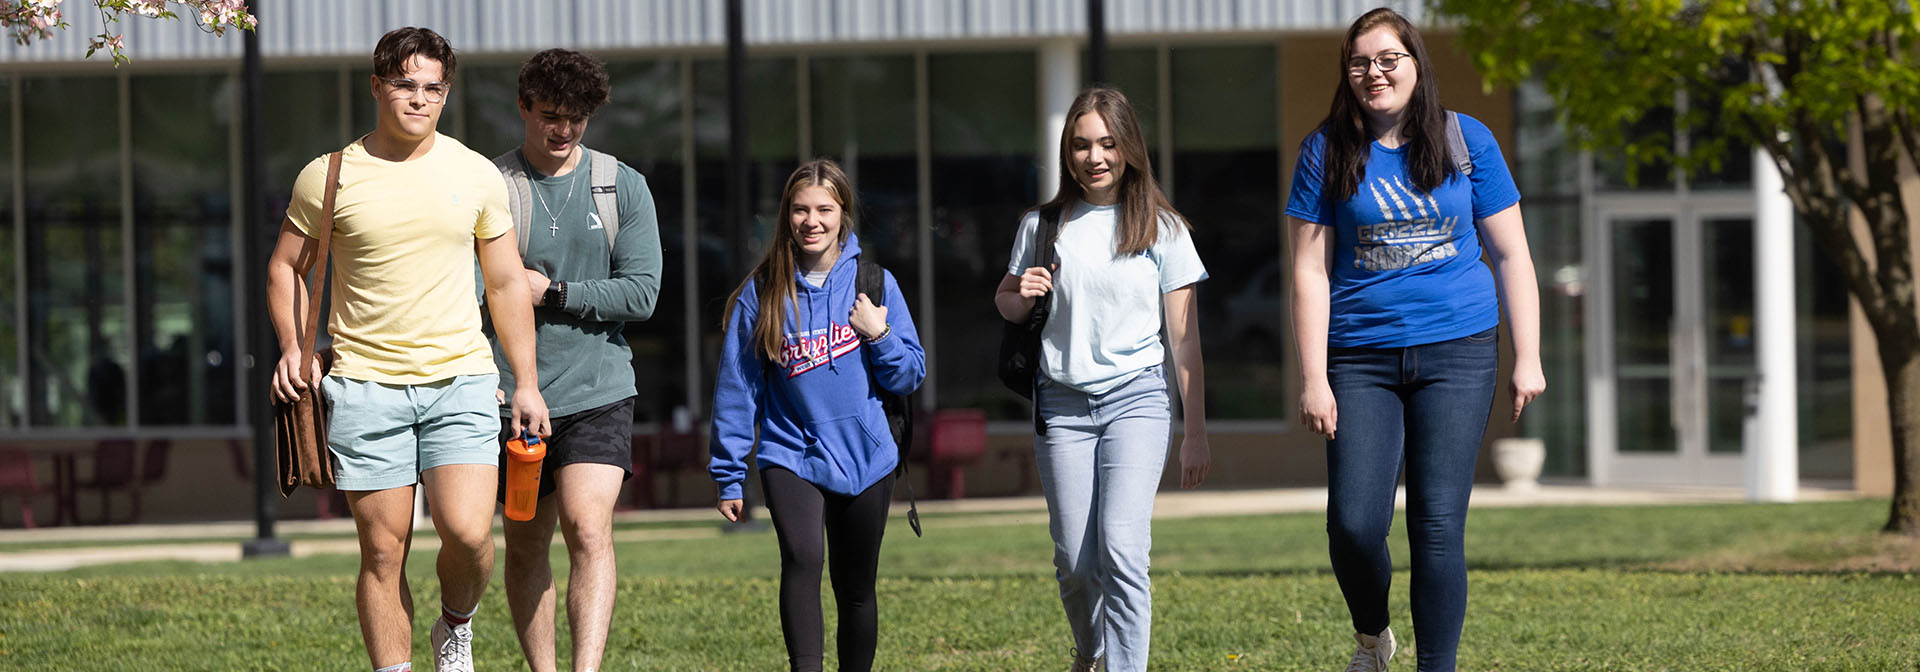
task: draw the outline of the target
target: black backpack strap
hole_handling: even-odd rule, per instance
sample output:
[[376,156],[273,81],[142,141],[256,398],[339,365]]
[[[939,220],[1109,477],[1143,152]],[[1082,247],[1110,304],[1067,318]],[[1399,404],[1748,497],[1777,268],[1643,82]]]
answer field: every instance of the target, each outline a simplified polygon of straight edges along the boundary
[[[1039,214],[1040,219],[1035,241],[1034,266],[1045,268],[1052,274],[1056,258],[1054,244],[1057,240],[1064,205],[1055,205],[1041,209]],[[1029,398],[1034,399],[1033,408],[1034,428],[1037,436],[1045,436],[1046,422],[1038,409],[1037,377],[1041,359],[1036,351],[1034,358],[1034,366],[1036,375],[1035,388]],[[1050,310],[1042,303],[1038,303],[1029,318],[1030,324],[1035,318],[1043,321],[1049,317]]]
[[1045,268],[1051,266],[1056,260],[1054,245],[1058,237],[1058,233],[1063,206],[1053,206],[1040,210],[1040,224],[1036,235],[1034,265]]
[[[923,535],[917,511],[917,499],[912,485],[908,459],[913,433],[913,412],[911,396],[899,397],[881,387],[869,367],[869,381],[886,406],[889,397],[895,397],[897,406],[903,407],[900,411],[900,426],[894,436],[898,455],[897,466],[900,481],[905,484],[909,495],[908,521],[917,538]],[[884,305],[886,299],[884,270],[879,264],[863,260],[858,263],[856,275],[856,291],[864,295],[876,305]],[[889,420],[890,430],[894,420],[890,416]]]
[[870,300],[877,305],[884,305],[885,297],[883,270],[877,263],[861,260],[858,265],[856,279],[856,291],[867,295]]

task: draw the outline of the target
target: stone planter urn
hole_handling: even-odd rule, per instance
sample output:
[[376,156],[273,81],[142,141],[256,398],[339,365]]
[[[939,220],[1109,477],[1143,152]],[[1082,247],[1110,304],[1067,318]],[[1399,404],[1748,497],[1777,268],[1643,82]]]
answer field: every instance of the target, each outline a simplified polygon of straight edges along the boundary
[[1546,450],[1544,440],[1536,438],[1516,438],[1496,439],[1492,445],[1494,466],[1507,491],[1528,492],[1539,488],[1538,478],[1544,464]]

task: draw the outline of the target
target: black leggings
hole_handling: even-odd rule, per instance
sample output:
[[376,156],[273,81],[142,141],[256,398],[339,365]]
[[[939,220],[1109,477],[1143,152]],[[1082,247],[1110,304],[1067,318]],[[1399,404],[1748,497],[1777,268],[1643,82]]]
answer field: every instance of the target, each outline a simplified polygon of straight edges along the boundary
[[822,670],[824,628],[819,595],[825,541],[832,545],[831,579],[839,616],[838,637],[839,671],[866,672],[872,667],[877,636],[876,573],[894,477],[890,474],[854,498],[827,492],[786,469],[770,468],[762,472],[762,483],[781,551],[780,610],[783,634],[793,672],[817,672]]

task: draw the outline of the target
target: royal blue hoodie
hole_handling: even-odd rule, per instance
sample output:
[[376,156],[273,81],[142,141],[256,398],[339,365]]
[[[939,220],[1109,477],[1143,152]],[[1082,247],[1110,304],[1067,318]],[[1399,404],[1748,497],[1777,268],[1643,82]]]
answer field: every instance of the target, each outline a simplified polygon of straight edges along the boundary
[[860,251],[857,236],[849,235],[841,254],[829,273],[824,287],[813,287],[795,268],[796,304],[787,307],[784,362],[768,363],[752,342],[753,327],[759,310],[756,282],[751,278],[734,306],[728,323],[715,382],[710,471],[723,500],[742,498],[747,456],[753,447],[757,425],[759,437],[758,467],[782,467],[829,492],[857,496],[897,466],[897,449],[883,408],[870,379],[900,396],[915,391],[925,377],[925,357],[906,303],[891,272],[883,273],[889,335],[876,342],[866,342],[847,323],[857,297],[856,280]]

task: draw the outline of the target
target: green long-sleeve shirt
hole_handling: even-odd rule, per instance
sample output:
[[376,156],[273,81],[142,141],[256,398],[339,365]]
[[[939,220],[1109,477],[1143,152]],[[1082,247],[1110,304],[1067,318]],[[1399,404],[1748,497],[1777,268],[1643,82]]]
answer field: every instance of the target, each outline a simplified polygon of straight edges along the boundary
[[[656,207],[644,177],[623,163],[619,164],[615,183],[620,215],[619,231],[610,249],[589,189],[589,167],[584,159],[568,175],[550,177],[528,170],[535,198],[527,204],[532,210],[523,265],[567,285],[565,305],[535,307],[539,388],[553,418],[601,407],[637,394],[630,349],[622,333],[623,324],[651,317],[661,285],[662,254],[659,240]],[[501,388],[510,398],[516,385],[509,366],[499,367]],[[497,338],[492,340],[497,363],[506,361]]]

